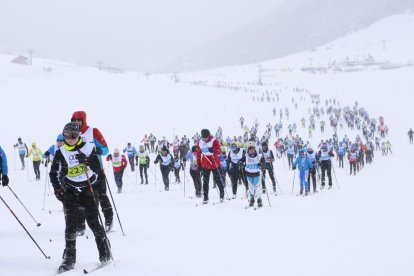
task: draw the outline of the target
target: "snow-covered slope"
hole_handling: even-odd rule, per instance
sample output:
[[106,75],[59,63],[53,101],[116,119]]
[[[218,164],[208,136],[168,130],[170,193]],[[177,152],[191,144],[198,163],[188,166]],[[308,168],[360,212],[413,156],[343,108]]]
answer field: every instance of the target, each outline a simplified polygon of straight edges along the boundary
[[[64,217],[60,205],[51,192],[42,211],[46,172],[42,166],[42,182],[30,182],[26,171],[14,170],[13,144],[19,136],[27,143],[37,142],[44,151],[52,142],[75,110],[86,110],[90,124],[99,128],[107,139],[111,150],[124,147],[128,141],[137,146],[144,133],[152,132],[159,138],[165,135],[169,140],[175,134],[188,136],[206,126],[213,131],[222,125],[225,136],[242,134],[237,120],[242,114],[250,126],[256,117],[260,123],[259,133],[263,132],[263,125],[277,121],[272,115],[272,108],[290,108],[291,121],[283,121],[285,126],[307,116],[311,104],[307,94],[294,93],[292,88],[299,87],[321,95],[322,99],[338,98],[343,106],[358,101],[361,106],[365,106],[372,117],[384,116],[390,128],[390,139],[394,147],[392,156],[382,157],[378,151],[373,164],[365,168],[356,176],[348,176],[348,171],[335,168],[339,186],[307,198],[292,196],[293,172],[288,170],[282,159],[276,161],[275,171],[282,193],[277,197],[270,195],[271,204],[258,211],[244,209],[246,202],[240,198],[220,205],[196,206],[199,200],[184,198],[182,186],[173,183],[169,193],[161,191],[161,174],[152,163],[149,186],[136,185],[135,176],[128,169],[124,178],[124,194],[113,194],[127,236],[122,236],[118,224],[109,236],[116,262],[95,274],[100,275],[362,275],[413,275],[412,256],[414,225],[410,219],[413,207],[412,195],[414,190],[410,176],[414,151],[407,138],[414,87],[413,66],[390,70],[366,70],[361,72],[312,74],[298,70],[264,73],[264,86],[254,85],[257,67],[247,66],[181,75],[182,82],[174,83],[169,76],[150,76],[149,80],[135,73],[113,74],[89,68],[36,59],[31,67],[10,64],[11,56],[0,56],[0,85],[2,129],[0,143],[8,155],[11,186],[42,226],[38,228],[6,187],[0,189],[1,194],[52,260],[45,260],[4,206],[0,205],[0,215],[3,221],[0,231],[2,273],[6,275],[52,275],[59,264],[64,245]],[[82,268],[89,268],[97,262],[97,252],[91,232],[87,230],[88,239],[79,237],[76,269],[66,275],[80,275]],[[279,61],[269,61],[266,67],[293,64],[305,65],[308,56],[305,52],[297,64],[295,56]],[[267,91],[279,92],[280,103],[252,101]],[[368,36],[361,35],[361,41],[351,37],[336,45],[346,44],[351,49]],[[315,131],[312,145],[332,134],[330,129],[325,136]],[[194,188],[187,172],[186,193],[192,196]],[[315,61],[333,49],[310,53]],[[295,109],[291,101],[302,96],[307,99]],[[248,90],[214,88],[219,84],[223,86],[234,85]],[[385,57],[393,62],[394,53],[387,46]],[[338,135],[348,134],[352,139],[358,133],[344,129]],[[105,163],[111,187],[116,188],[110,171]],[[210,190],[211,201],[216,202],[218,198],[216,191]],[[191,85],[195,79],[212,86]],[[307,137],[307,132],[299,127],[299,135]],[[387,31],[369,39],[378,40]],[[29,179],[34,178],[30,166]]]

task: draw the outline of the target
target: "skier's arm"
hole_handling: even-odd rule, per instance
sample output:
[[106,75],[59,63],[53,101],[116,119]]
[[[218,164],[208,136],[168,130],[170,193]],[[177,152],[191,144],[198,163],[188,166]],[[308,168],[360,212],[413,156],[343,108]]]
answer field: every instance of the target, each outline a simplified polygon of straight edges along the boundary
[[109,152],[109,150],[106,141],[100,131],[96,128],[94,128],[93,131],[94,142],[96,147],[100,149],[95,149],[95,154],[98,154],[104,156],[108,154]]
[[[51,169],[49,174],[50,178],[50,180],[54,189],[58,189],[62,187],[61,178],[65,177],[67,175],[68,167],[66,162],[60,150],[56,151],[55,156],[52,163]],[[59,180],[58,175],[60,175],[61,179],[60,178]],[[60,165],[61,163],[61,167],[60,169]]]
[[0,148],[0,153],[2,160],[1,168],[2,166],[2,171],[1,171],[4,176],[7,176],[8,174],[8,169],[7,158],[5,153],[2,148],[1,146]]

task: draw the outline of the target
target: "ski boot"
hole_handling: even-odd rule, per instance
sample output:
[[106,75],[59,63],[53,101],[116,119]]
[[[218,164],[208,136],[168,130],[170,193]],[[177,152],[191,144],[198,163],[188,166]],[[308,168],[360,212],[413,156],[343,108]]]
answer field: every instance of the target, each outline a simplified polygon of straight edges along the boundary
[[122,188],[120,187],[118,187],[118,194],[122,192]]
[[237,198],[236,194],[233,194],[232,199],[236,199]]
[[209,201],[208,197],[204,197],[202,204],[208,204],[208,200]]
[[305,191],[305,196],[308,196],[310,192],[309,188],[308,190],[307,188]]
[[274,184],[273,186],[273,191],[276,195],[277,191],[276,186]]
[[300,195],[303,195],[303,188],[301,186],[300,191]]
[[107,243],[105,238],[95,238],[99,254],[99,260],[102,264],[111,260],[111,255],[109,246],[109,242]]
[[220,197],[220,203],[223,203],[224,201],[224,197]]
[[261,197],[260,199],[259,197],[257,200],[258,207],[261,208],[263,206],[262,201]]
[[249,207],[253,207],[254,205],[254,201],[255,203],[254,197],[251,197],[250,201],[249,202]]
[[73,269],[76,262],[76,249],[70,249],[66,248],[68,249],[64,249],[63,255],[62,259],[63,259],[61,264],[58,269],[58,273],[62,273]]
[[148,178],[146,178],[145,183],[147,186],[148,182]]
[[83,236],[85,233],[86,228],[85,221],[83,221],[83,222],[79,224],[77,231],[77,236]]
[[113,220],[111,219],[106,219],[105,224],[105,232],[108,232],[112,230],[113,226]]
[[169,186],[165,186],[165,191],[169,191]]
[[145,183],[144,182],[142,178],[141,179],[141,184]]

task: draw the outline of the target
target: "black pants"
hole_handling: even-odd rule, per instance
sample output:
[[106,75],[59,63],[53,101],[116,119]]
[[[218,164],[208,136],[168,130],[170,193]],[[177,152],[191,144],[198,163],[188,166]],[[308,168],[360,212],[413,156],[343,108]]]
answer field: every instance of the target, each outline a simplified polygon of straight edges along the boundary
[[174,168],[174,173],[176,180],[176,182],[180,183],[180,177],[179,173],[180,171],[180,167],[178,168]]
[[169,187],[169,178],[170,168],[171,167],[167,166],[160,165],[161,175],[162,173],[163,182],[165,186],[165,187]]
[[353,170],[355,176],[356,173],[357,167],[357,166],[356,162],[350,162],[350,173],[351,175]]
[[276,182],[275,180],[273,167],[271,163],[265,163],[265,164],[262,170],[262,189],[266,189],[266,183],[265,185],[266,175],[266,169],[269,173],[269,176],[272,182],[273,187],[276,187]]
[[149,143],[151,144],[151,152],[154,152],[155,151],[155,147],[153,146],[155,146],[155,142],[154,142]]
[[[96,239],[104,239],[105,235],[104,230],[98,219],[98,210],[96,205],[94,201],[93,194],[88,190],[80,192],[71,189],[65,191],[63,195],[63,203],[65,215],[66,225],[65,232],[66,248],[72,249],[76,249],[76,240],[78,227],[79,217],[85,215],[86,220]],[[95,192],[95,197],[98,198],[99,197],[97,192]]]
[[219,172],[220,168],[217,168],[213,170],[203,169],[203,192],[204,200],[208,200],[209,198],[209,186],[210,174],[213,173],[213,178],[219,190],[220,196],[220,198],[224,198],[224,191],[223,180],[221,176],[221,172]]
[[147,143],[143,145],[145,145],[145,151],[146,149],[149,153],[150,149],[150,145]]
[[410,141],[410,144],[413,144],[413,136],[411,136],[409,137]]
[[331,187],[332,185],[331,165],[331,161],[329,160],[323,160],[325,161],[321,161],[322,180],[322,184],[321,184],[324,188],[325,184],[325,175],[327,172],[329,186]]
[[228,172],[230,178],[232,189],[233,195],[237,195],[238,182],[241,177],[242,179],[241,172],[237,169],[230,169]]
[[25,154],[21,155],[20,156],[19,154],[20,158],[22,164],[22,168],[26,167],[25,166],[25,164],[24,157],[25,159]]
[[309,188],[311,183],[310,181],[312,178],[313,190],[315,193],[317,185],[316,178],[316,168],[311,168],[313,169],[309,169],[308,173],[308,177],[307,181],[309,184]]
[[190,168],[190,174],[193,180],[194,185],[196,193],[196,196],[201,196],[201,175],[199,171],[191,170]]
[[344,168],[344,156],[342,155],[338,155],[339,163],[339,168]]
[[40,165],[41,161],[33,161],[33,165],[34,171],[35,174],[37,179],[40,179]]
[[145,176],[146,181],[148,181],[147,168],[148,170],[147,165],[139,164],[139,169],[141,181],[143,181],[143,173]]
[[293,161],[294,155],[287,154],[289,155],[287,155],[288,163],[289,168],[291,168],[292,165],[293,167]]
[[134,172],[135,170],[135,163],[134,156],[128,156],[129,164],[130,162],[131,171]]

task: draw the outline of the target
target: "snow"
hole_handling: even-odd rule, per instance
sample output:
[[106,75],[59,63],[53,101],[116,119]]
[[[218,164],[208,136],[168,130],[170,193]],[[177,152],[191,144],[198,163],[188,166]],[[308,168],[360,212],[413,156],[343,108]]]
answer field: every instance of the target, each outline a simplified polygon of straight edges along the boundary
[[[414,275],[411,257],[414,246],[414,226],[411,220],[413,186],[410,177],[414,148],[408,144],[407,130],[411,127],[410,116],[414,88],[413,67],[390,70],[371,70],[349,73],[310,74],[296,70],[286,73],[276,72],[264,79],[266,87],[250,86],[259,91],[254,93],[191,85],[190,80],[205,80],[212,84],[219,80],[243,86],[256,79],[255,66],[228,68],[182,75],[182,82],[174,83],[168,75],[143,76],[136,73],[115,74],[49,60],[34,59],[34,65],[29,67],[11,64],[12,56],[0,56],[0,83],[2,130],[1,145],[8,155],[10,186],[42,225],[38,227],[7,188],[1,188],[0,193],[51,259],[46,261],[5,207],[0,207],[0,214],[3,222],[0,231],[2,275],[53,275],[59,264],[64,245],[64,218],[60,202],[55,199],[52,190],[46,197],[46,210],[42,211],[46,172],[42,165],[42,181],[29,182],[27,171],[20,171],[18,159],[14,170],[13,145],[19,136],[29,145],[35,141],[43,151],[50,146],[75,110],[87,111],[89,124],[99,128],[109,143],[110,149],[125,147],[128,141],[137,146],[145,133],[153,132],[159,138],[165,136],[171,140],[174,134],[191,136],[202,128],[207,127],[214,131],[222,125],[225,136],[242,134],[237,120],[242,114],[250,126],[256,117],[260,123],[259,134],[268,122],[276,122],[270,109],[289,107],[292,121],[297,123],[299,134],[307,138],[307,132],[300,128],[299,119],[308,116],[309,97],[295,110],[290,99],[306,95],[291,92],[294,87],[305,88],[326,98],[338,98],[343,106],[358,101],[374,117],[384,116],[390,128],[390,140],[393,145],[393,156],[382,157],[377,151],[373,164],[364,168],[357,176],[348,176],[348,171],[334,167],[340,189],[334,180],[334,189],[304,198],[292,195],[293,172],[288,170],[280,159],[275,163],[275,173],[283,193],[276,197],[270,193],[271,209],[265,196],[262,210],[245,210],[246,201],[239,199],[212,206],[218,199],[217,191],[210,189],[210,205],[200,207],[200,200],[185,198],[181,185],[171,184],[170,192],[162,192],[161,175],[158,169],[156,187],[154,175],[149,171],[149,185],[136,184],[135,175],[127,169],[124,178],[124,193],[116,194],[111,168],[104,164],[126,236],[122,235],[118,224],[109,235],[116,263],[94,273],[101,275],[274,275]],[[78,237],[76,269],[65,275],[81,275],[83,268],[89,268],[98,262],[97,250],[91,231],[87,229],[87,237]],[[274,61],[268,64],[307,62],[310,55],[316,61],[332,48]],[[280,104],[252,102],[252,96],[259,96],[267,89],[276,89],[281,97]],[[386,19],[391,27],[412,20],[412,14]],[[337,45],[345,43],[350,47],[359,43],[355,34],[332,44]],[[374,32],[376,37],[358,36],[372,41],[387,38],[393,28],[388,32]],[[316,130],[312,145],[332,134],[331,129],[323,136]],[[191,181],[186,180],[186,196],[195,194]],[[355,137],[357,133],[346,130],[339,133]],[[29,177],[32,181],[34,176],[30,165]],[[405,47],[405,39],[401,39],[400,49]],[[295,194],[299,188],[296,175]],[[151,171],[155,173],[156,167],[151,163]],[[50,73],[43,69],[52,67]]]

